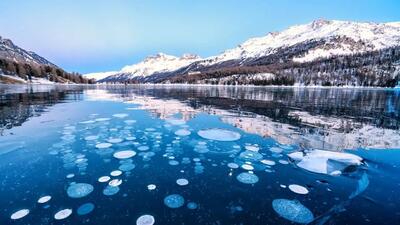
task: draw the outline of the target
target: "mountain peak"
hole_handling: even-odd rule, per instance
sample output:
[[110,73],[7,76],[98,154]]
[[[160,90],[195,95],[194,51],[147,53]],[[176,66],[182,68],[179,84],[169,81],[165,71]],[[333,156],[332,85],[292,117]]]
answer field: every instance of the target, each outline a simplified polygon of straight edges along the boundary
[[332,23],[332,21],[321,18],[319,19],[314,20],[311,24],[311,26],[314,30],[317,29],[318,29],[324,26],[325,25],[333,24]]

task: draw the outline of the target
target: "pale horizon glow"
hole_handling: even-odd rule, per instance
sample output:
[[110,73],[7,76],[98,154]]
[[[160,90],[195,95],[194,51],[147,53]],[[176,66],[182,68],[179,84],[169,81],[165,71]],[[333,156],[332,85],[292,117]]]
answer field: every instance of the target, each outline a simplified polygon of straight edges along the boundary
[[31,50],[69,71],[84,73],[119,70],[126,65],[137,63],[147,56],[162,52],[173,55],[179,56],[185,53],[197,54],[203,57],[208,57],[219,53],[226,49],[234,47],[251,37],[264,36],[269,32],[282,30],[294,25],[308,23],[318,18],[370,22],[387,22],[400,21],[400,1],[394,0],[384,0],[380,1],[368,0],[363,1],[359,0],[350,1],[344,0],[331,1],[323,0],[295,1],[286,0],[280,1],[264,1],[260,0],[246,1],[227,0],[215,1],[210,0],[196,1],[181,1],[177,0],[163,1],[151,0],[147,1],[125,0],[110,1],[100,0],[71,1],[51,0],[28,0],[24,1],[2,0],[0,4],[0,36],[11,39],[17,45],[27,50]]

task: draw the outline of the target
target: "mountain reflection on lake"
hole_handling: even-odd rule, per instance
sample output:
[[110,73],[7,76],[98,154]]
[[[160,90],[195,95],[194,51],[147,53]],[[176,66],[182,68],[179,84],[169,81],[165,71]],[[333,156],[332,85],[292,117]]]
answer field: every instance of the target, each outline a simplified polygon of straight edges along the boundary
[[400,220],[400,177],[400,92],[395,90],[377,89],[356,89],[190,86],[53,86],[39,85],[35,86],[0,86],[0,224],[258,224],[397,224]]

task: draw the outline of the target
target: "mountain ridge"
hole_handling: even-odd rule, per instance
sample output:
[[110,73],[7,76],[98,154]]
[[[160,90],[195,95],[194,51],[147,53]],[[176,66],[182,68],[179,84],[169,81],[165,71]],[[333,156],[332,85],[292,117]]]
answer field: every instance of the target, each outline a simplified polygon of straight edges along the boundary
[[6,39],[0,36],[0,83],[89,83],[93,82],[83,77],[77,73],[69,73],[41,56],[32,51],[28,51],[14,44],[10,39]]
[[[127,71],[121,70],[117,75],[106,77],[98,82],[132,82],[144,83],[175,82],[183,76],[197,76],[202,74],[214,72],[225,73],[229,70],[239,72],[245,70],[244,74],[235,74],[244,77],[251,66],[252,76],[256,73],[272,73],[279,77],[280,71],[274,71],[271,67],[282,67],[283,63],[300,64],[307,64],[341,56],[349,56],[367,53],[365,57],[375,56],[376,61],[369,61],[371,67],[366,70],[384,73],[394,69],[392,79],[398,80],[398,60],[395,53],[393,58],[384,62],[390,63],[389,69],[378,64],[378,57],[374,52],[380,51],[385,52],[395,47],[394,53],[400,45],[400,22],[379,23],[365,22],[357,22],[319,19],[306,24],[292,26],[282,31],[276,32],[271,32],[264,36],[251,38],[234,48],[225,50],[220,54],[202,59],[198,57],[187,65],[180,65],[168,70],[156,70],[152,73],[151,64],[147,68],[149,72],[145,74],[132,70],[128,73],[137,75],[126,76]],[[346,64],[348,71],[356,76],[366,76],[363,70],[367,69],[362,63],[349,67],[349,63]],[[363,82],[357,81],[348,81],[353,85],[358,85]],[[266,66],[270,68],[260,70],[259,66]],[[333,81],[333,85],[343,85],[342,83]],[[144,63],[144,61],[133,65],[133,67]],[[316,72],[311,76],[319,76]],[[239,84],[232,78],[233,83]],[[347,62],[352,60],[346,57]],[[166,67],[162,64],[156,66]],[[229,71],[228,75],[234,75]],[[302,82],[298,80],[294,83]]]

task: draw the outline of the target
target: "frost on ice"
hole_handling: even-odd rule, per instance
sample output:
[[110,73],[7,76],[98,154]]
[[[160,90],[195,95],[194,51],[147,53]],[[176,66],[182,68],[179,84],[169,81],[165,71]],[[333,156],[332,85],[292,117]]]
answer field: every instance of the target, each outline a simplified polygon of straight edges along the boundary
[[294,152],[287,155],[296,162],[296,165],[308,171],[317,173],[334,175],[350,166],[357,166],[362,164],[362,158],[353,154],[340,152],[335,152],[320,150],[315,150],[305,153],[302,152]]
[[210,129],[202,130],[198,131],[198,135],[203,138],[212,140],[221,141],[235,141],[240,139],[241,137],[242,136],[238,133],[233,131],[222,129],[216,128],[212,128],[214,129]]
[[170,208],[178,208],[184,205],[184,199],[181,195],[177,194],[171,194],[173,195],[169,195],[164,198],[164,204]]
[[288,220],[293,222],[306,224],[312,222],[314,219],[313,213],[307,208],[298,201],[297,200],[279,199],[274,199],[272,203],[273,208],[275,211],[277,213],[282,217]]
[[91,184],[83,183],[74,183],[76,184],[72,184],[68,187],[67,192],[68,196],[72,198],[81,198],[86,196],[90,194],[93,190],[94,189],[92,185]]

